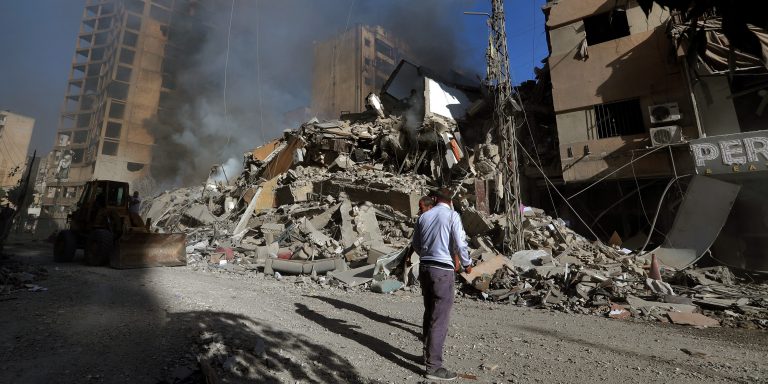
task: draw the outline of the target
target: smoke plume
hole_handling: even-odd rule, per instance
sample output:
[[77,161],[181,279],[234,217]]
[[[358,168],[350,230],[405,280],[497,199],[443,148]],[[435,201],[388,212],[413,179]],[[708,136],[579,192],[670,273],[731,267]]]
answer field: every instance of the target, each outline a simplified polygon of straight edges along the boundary
[[191,23],[173,27],[171,37],[183,51],[180,60],[166,63],[177,68],[176,92],[165,104],[165,114],[160,113],[152,125],[156,140],[151,173],[160,188],[199,184],[205,181],[212,166],[233,159],[241,159],[242,153],[278,136],[287,127],[282,123],[284,112],[310,105],[313,43],[330,38],[356,24],[381,25],[408,43],[419,64],[438,71],[468,68],[466,57],[460,53],[458,39],[462,32],[462,12],[473,6],[476,1],[421,0],[417,1],[405,0],[380,1],[370,0],[304,0],[280,1],[236,0],[230,29],[231,0],[218,0],[203,16],[209,23]]

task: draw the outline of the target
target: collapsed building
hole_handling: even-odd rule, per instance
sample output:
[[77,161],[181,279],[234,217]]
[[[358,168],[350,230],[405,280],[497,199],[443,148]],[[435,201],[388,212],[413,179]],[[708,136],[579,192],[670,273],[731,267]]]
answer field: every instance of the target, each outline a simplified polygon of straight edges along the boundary
[[416,65],[403,61],[398,65],[378,95],[368,95],[366,112],[342,115],[339,120],[311,120],[244,155],[242,173],[235,178],[214,172],[204,185],[164,192],[143,206],[143,216],[151,220],[154,231],[187,233],[187,263],[193,269],[244,274],[266,273],[282,280],[294,274],[298,282],[312,282],[331,289],[365,289],[385,293],[417,285],[419,258],[409,247],[420,198],[438,187],[449,186],[455,193],[453,202],[462,219],[476,266],[470,274],[460,274],[467,295],[525,306],[542,306],[569,312],[598,314],[621,318],[632,316],[682,324],[768,327],[768,291],[764,285],[743,283],[724,267],[696,270],[666,266],[660,270],[653,254],[623,247],[618,235],[606,242],[578,234],[571,224],[534,207],[522,206],[525,250],[505,255],[503,187],[499,168],[501,159],[490,117],[494,107],[488,89],[466,82],[449,82]]

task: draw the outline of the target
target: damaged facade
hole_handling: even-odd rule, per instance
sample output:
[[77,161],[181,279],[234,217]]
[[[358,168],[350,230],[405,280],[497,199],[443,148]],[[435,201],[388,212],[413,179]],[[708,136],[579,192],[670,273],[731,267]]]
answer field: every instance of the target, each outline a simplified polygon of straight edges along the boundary
[[[753,53],[733,49],[733,60],[729,61],[730,44],[723,34],[719,15],[711,14],[691,24],[680,15],[654,3],[645,10],[635,1],[561,1],[549,1],[544,8],[550,52],[543,79],[551,78],[552,101],[556,119],[560,171],[550,173],[575,209],[587,216],[587,224],[604,241],[616,234],[630,246],[640,245],[695,249],[686,259],[691,263],[710,250],[718,260],[732,266],[760,271],[766,271],[766,224],[756,212],[765,212],[768,207],[760,197],[765,195],[764,171],[767,160],[764,141],[768,118],[764,112],[768,100],[765,94],[766,67],[759,48]],[[680,202],[698,193],[689,186],[695,173],[738,184],[735,197],[726,186],[699,201],[716,214],[703,215],[699,206],[686,213],[678,208]],[[668,233],[679,233],[683,223],[708,220],[703,226],[717,229],[691,236],[678,244],[670,244]],[[554,209],[570,222],[579,225],[567,206],[556,203]],[[690,25],[700,29],[707,38],[692,40]],[[766,31],[753,28],[757,41]],[[676,179],[674,188],[667,187],[671,179]],[[717,147],[717,154],[707,149]]]
[[27,166],[27,153],[35,123],[35,119],[5,110],[0,110],[0,141],[2,141],[2,150],[0,150],[0,188],[8,190],[17,186],[21,181]]
[[376,92],[381,88],[391,72],[400,60],[412,58],[407,44],[390,31],[380,26],[358,24],[328,40],[315,43],[314,49],[311,106],[312,113],[321,118],[335,118],[342,113],[356,113],[365,110],[365,96]]

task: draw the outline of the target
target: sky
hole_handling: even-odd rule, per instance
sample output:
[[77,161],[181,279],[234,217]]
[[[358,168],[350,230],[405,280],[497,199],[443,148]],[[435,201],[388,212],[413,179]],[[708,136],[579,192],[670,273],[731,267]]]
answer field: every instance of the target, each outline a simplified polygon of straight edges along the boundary
[[[84,4],[85,0],[0,0],[0,109],[5,109],[35,118],[36,122],[29,153],[46,154],[52,147]],[[293,35],[293,42],[316,38],[324,33],[343,30],[348,24],[378,22],[386,24],[396,17],[416,28],[441,23],[451,29],[453,52],[457,57],[457,65],[466,66],[469,71],[483,75],[485,71],[485,51],[488,31],[484,17],[463,15],[462,11],[490,12],[490,1],[470,0],[378,0],[298,0],[236,0],[237,13],[231,41],[241,43],[245,52],[257,44],[253,39],[279,39],[282,34]],[[512,77],[516,83],[533,78],[533,70],[547,54],[542,7],[546,0],[506,0],[507,29]],[[271,109],[285,108],[281,113],[309,103],[310,85],[307,77],[297,76],[295,82],[281,87],[280,76],[270,76],[270,68],[281,68],[286,62],[295,63],[300,52],[288,48],[270,49],[269,41],[260,41],[263,51],[258,61],[264,60],[264,72],[260,77],[277,79],[270,85],[261,87],[259,95]],[[230,58],[232,71],[253,70],[253,56],[248,54],[238,55],[236,50]],[[254,76],[244,76],[244,83],[235,85],[252,90],[258,87],[253,82]],[[442,36],[433,36],[427,32],[423,39],[434,40],[433,44],[443,44]],[[310,54],[301,58],[302,65],[310,67]],[[264,25],[253,30],[254,18]],[[308,25],[306,30],[296,33],[297,26]],[[224,25],[227,18],[217,18]],[[276,127],[269,134],[282,131]],[[442,11],[429,11],[439,6]],[[220,72],[210,71],[216,77]]]

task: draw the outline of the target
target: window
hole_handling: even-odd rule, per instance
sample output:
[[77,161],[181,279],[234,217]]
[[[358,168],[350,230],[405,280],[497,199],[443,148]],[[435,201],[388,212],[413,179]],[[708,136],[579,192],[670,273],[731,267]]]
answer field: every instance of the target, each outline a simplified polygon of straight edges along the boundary
[[150,13],[150,17],[162,23],[167,24],[170,22],[171,15],[170,11],[164,9],[154,5],[151,6]]
[[87,76],[91,77],[92,76],[98,76],[100,72],[101,66],[100,64],[92,64],[87,67]]
[[115,78],[115,79],[121,81],[130,82],[130,81],[132,70],[130,67],[120,66],[119,65],[116,71]]
[[122,100],[127,100],[129,88],[129,84],[116,81],[109,83],[108,90],[108,96],[115,99]]
[[123,40],[123,44],[127,46],[134,47],[136,47],[138,40],[138,34],[131,32],[127,31],[124,33]]
[[86,142],[88,135],[88,131],[86,130],[81,130],[79,131],[75,131],[73,141],[74,144],[82,144]]
[[630,35],[629,27],[626,15],[626,11],[620,11],[616,11],[608,12],[588,17],[584,19],[584,23],[587,41],[588,45],[594,45],[598,44]]
[[644,133],[645,129],[642,112],[638,99],[599,105],[594,106],[595,120],[595,127],[597,130],[597,135],[599,139],[611,137],[637,134]]
[[120,50],[120,63],[125,64],[132,64],[134,59],[135,54],[134,51],[124,48]]
[[130,14],[128,14],[126,21],[126,27],[133,30],[139,31],[141,28],[142,21],[140,17],[136,15]]
[[365,37],[364,42],[365,47],[370,47],[371,43],[370,39],[366,38]]
[[90,122],[91,114],[80,114],[77,116],[77,120],[76,127],[81,128],[86,128],[88,127]]
[[375,50],[380,53],[390,58],[394,56],[392,46],[386,43],[381,40],[377,39],[375,43]]
[[125,104],[116,103],[113,101],[110,106],[109,115],[110,118],[119,119],[123,119],[125,111]]
[[364,65],[366,66],[370,66],[371,64],[371,59],[369,58],[365,58],[364,61]]
[[166,73],[165,72],[162,76],[162,87],[167,89],[171,89],[172,90],[176,88],[176,84],[174,76],[170,74]]
[[116,156],[118,151],[118,143],[109,141],[104,141],[102,147],[102,154],[105,155]]
[[144,4],[143,0],[128,0],[125,2],[125,6],[127,10],[140,14],[143,14]]
[[75,163],[79,163],[83,162],[84,149],[80,148],[76,149],[72,149],[72,162]]
[[110,138],[119,139],[120,137],[121,130],[122,124],[118,122],[113,122],[111,121],[107,123],[107,125],[105,135],[105,137]]
[[97,33],[95,36],[94,45],[100,46],[106,44],[109,40],[109,33],[107,32],[103,32],[101,33]]

